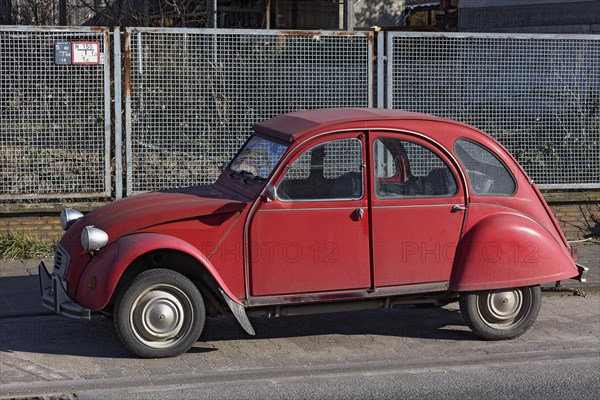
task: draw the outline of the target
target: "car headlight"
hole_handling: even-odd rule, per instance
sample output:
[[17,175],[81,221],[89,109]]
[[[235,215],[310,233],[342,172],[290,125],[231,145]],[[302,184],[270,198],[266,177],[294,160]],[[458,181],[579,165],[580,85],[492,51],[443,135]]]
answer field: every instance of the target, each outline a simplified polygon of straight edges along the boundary
[[74,222],[83,217],[83,214],[80,212],[71,208],[65,208],[61,211],[60,218],[60,223],[62,228],[66,231]]
[[99,250],[103,247],[108,243],[108,234],[102,230],[91,225],[86,227],[82,230],[81,237],[81,241],[83,248],[86,252],[95,251]]

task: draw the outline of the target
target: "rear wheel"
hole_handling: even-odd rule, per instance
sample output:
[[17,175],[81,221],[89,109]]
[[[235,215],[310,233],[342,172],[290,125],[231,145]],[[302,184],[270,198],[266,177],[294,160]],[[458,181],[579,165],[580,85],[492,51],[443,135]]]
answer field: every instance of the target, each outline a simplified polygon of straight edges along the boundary
[[541,304],[541,290],[539,286],[526,287],[462,293],[459,300],[461,313],[466,323],[476,335],[488,340],[501,340],[510,339],[520,336],[530,328],[536,320]]
[[205,306],[201,295],[197,287],[186,277],[174,271],[165,269],[153,269],[141,273],[121,292],[116,301],[114,322],[117,333],[124,345],[132,352],[144,358],[172,357],[182,354],[191,348],[200,336],[205,322]]

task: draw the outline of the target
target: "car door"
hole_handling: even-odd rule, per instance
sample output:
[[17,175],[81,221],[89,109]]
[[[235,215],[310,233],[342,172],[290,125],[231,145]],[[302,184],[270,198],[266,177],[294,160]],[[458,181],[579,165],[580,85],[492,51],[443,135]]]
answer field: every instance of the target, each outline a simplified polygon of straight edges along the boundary
[[365,158],[365,135],[357,132],[331,135],[313,141],[298,149],[281,176],[275,179],[277,197],[269,202],[263,201],[251,219],[249,233],[250,295],[255,296],[267,296],[324,292],[368,288],[371,283],[369,239],[369,221],[367,209]]
[[372,151],[372,205],[371,209],[372,229],[373,272],[375,286],[380,287],[448,281],[451,273],[453,261],[465,214],[465,194],[458,172],[449,158],[434,145],[416,136],[371,132],[370,147]]

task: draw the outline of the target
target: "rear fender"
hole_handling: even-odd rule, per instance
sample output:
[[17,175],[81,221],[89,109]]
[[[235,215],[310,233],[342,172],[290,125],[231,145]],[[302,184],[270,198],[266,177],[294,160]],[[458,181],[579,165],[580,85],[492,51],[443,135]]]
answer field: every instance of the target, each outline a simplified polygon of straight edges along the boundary
[[223,291],[234,302],[242,306],[241,302],[232,293],[206,256],[196,248],[187,242],[172,236],[153,233],[140,233],[121,238],[110,244],[95,255],[87,265],[79,280],[76,295],[76,301],[83,306],[93,311],[98,311],[104,308],[109,302],[122,275],[132,262],[142,255],[157,249],[174,250],[188,254],[202,264],[213,277]]
[[523,215],[511,213],[499,213],[481,219],[462,237],[457,250],[450,282],[450,289],[454,291],[472,291],[529,286],[571,278],[578,275],[578,271],[566,248],[553,237],[550,233],[534,220]]

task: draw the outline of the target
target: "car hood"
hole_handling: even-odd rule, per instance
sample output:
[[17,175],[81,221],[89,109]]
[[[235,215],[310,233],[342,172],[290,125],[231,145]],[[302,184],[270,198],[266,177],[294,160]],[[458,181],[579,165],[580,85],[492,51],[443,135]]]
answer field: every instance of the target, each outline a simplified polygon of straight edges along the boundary
[[108,234],[110,243],[120,237],[155,225],[213,214],[230,213],[239,211],[244,207],[245,203],[239,200],[226,196],[211,185],[137,195],[108,204],[91,212],[76,222],[67,232],[66,236],[75,235],[71,240],[78,241],[82,229],[86,226],[92,225],[103,230]]

